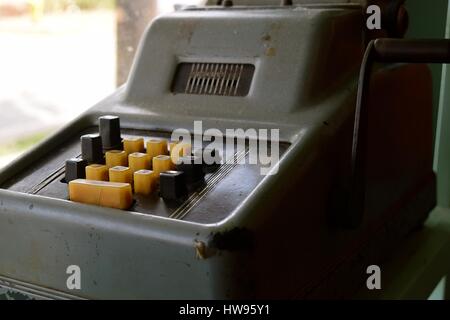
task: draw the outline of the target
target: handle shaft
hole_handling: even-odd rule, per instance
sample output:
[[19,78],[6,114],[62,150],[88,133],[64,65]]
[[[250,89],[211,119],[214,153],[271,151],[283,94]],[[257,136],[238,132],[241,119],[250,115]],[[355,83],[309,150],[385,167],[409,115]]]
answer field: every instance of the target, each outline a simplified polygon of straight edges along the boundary
[[400,39],[377,39],[374,43],[375,54],[374,59],[379,62],[392,63],[450,63],[450,40],[442,39],[410,40]]
[[366,188],[366,170],[368,143],[368,125],[369,121],[368,112],[370,82],[372,74],[373,66],[374,62],[391,63],[450,63],[450,40],[446,39],[432,40],[377,39],[369,43],[361,67],[357,97],[357,107],[356,105],[353,139],[351,174],[345,188],[348,194],[342,220],[343,226],[353,228],[357,227],[362,223],[365,204]]

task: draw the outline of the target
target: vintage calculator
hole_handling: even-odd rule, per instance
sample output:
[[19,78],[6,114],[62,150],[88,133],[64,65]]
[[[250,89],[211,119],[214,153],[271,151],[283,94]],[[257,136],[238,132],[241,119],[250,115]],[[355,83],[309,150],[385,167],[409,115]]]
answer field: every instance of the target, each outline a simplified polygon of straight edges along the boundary
[[[350,297],[367,279],[366,266],[382,263],[399,241],[423,222],[435,204],[435,176],[432,169],[432,93],[430,72],[426,66],[409,64],[379,66],[363,79],[370,80],[370,95],[358,95],[360,68],[369,62],[363,56],[367,44],[363,6],[342,1],[276,1],[260,6],[248,6],[245,1],[225,1],[222,5],[187,7],[156,19],[145,33],[127,84],[2,171],[0,177],[0,286],[41,298],[132,299],[210,299]],[[172,139],[173,133],[182,128],[193,137],[199,121],[207,138],[198,146]],[[267,154],[276,153],[278,160],[263,173],[264,164],[246,161],[255,156],[254,146],[268,145]],[[77,266],[81,272],[80,289],[67,286],[69,266]],[[224,141],[222,149],[208,146],[214,141]],[[202,156],[208,155],[218,161],[206,164]],[[262,129],[279,134],[261,136]],[[226,132],[238,133],[229,140]]]

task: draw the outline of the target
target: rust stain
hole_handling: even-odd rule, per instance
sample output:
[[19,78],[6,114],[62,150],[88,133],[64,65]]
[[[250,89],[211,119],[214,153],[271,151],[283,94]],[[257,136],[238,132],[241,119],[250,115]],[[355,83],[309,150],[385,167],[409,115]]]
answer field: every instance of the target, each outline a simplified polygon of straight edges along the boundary
[[183,22],[181,25],[182,27],[179,32],[180,40],[186,40],[188,44],[191,44],[192,38],[194,34],[195,29],[197,25],[197,22]]
[[215,255],[216,254],[216,250],[211,248],[207,248],[209,247],[202,241],[195,240],[194,243],[194,245],[196,253],[196,258],[200,260],[204,260],[209,258]]
[[273,57],[276,56],[277,53],[276,48],[272,47],[270,47],[266,49],[265,55],[269,57]]
[[269,34],[267,34],[262,37],[262,41],[266,42],[270,42],[271,40],[271,35]]
[[204,242],[200,241],[195,241],[195,245],[196,255],[197,259],[205,260],[207,258],[206,255],[207,250],[206,245]]

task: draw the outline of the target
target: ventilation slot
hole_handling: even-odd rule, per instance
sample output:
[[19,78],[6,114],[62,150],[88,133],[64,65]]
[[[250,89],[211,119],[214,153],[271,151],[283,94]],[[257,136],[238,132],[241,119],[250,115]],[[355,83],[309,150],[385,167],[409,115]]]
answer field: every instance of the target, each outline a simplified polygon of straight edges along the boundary
[[248,95],[255,68],[252,64],[232,64],[210,63],[183,63],[178,66],[172,90],[175,93],[203,95],[232,96],[244,97]]

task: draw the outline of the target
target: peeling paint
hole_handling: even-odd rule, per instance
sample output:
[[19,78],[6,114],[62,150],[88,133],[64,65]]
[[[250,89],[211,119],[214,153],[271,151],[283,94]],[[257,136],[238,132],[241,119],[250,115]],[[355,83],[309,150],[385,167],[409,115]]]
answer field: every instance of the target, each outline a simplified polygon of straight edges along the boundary
[[207,250],[208,252],[207,247],[205,243],[201,241],[197,241],[197,239],[195,242],[196,258],[202,260],[208,259]]
[[277,50],[276,52],[276,48],[272,47],[271,47],[267,48],[267,49],[265,53],[265,55],[269,57],[273,57],[276,56]]

